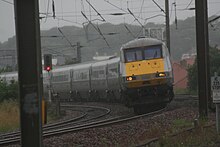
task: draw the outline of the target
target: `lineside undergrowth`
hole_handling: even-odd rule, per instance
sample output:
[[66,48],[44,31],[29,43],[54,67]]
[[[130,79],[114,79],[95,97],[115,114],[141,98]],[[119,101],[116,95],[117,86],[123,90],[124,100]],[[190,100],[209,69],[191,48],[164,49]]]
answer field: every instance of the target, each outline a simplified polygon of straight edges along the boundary
[[19,106],[17,101],[5,101],[1,103],[0,104],[0,131],[1,133],[11,131],[16,129],[19,128]]

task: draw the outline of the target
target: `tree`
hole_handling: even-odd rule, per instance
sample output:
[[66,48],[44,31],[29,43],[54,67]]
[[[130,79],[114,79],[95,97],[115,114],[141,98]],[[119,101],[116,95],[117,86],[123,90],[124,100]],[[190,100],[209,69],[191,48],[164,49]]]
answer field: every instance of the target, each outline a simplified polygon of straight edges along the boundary
[[187,82],[188,86],[188,89],[191,91],[197,91],[198,87],[198,83],[197,85],[198,80],[197,75],[198,71],[197,66],[197,62],[196,60],[192,66],[189,66],[188,71],[188,84]]
[[[210,49],[209,55],[210,65],[210,76],[214,76],[214,72],[217,72],[219,76],[220,74],[220,50],[216,47],[212,47],[208,48]],[[194,65],[190,66],[188,69],[188,89],[193,91],[197,91],[198,87],[198,76],[197,61],[195,61]]]

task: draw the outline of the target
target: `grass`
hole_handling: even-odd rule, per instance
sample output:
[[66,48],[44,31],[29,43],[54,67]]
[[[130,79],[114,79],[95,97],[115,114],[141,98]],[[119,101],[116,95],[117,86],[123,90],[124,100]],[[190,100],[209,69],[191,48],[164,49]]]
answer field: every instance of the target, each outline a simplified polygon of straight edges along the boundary
[[182,119],[177,119],[173,121],[173,128],[174,132],[178,131],[179,130],[183,130],[181,129],[192,127],[193,126],[191,121],[189,121]]
[[54,104],[47,103],[47,123],[56,121],[57,120],[62,116],[62,114],[61,112],[61,116],[59,116],[56,114],[56,110],[55,106],[52,105]]
[[188,89],[180,88],[174,88],[174,93],[177,94],[188,94],[189,92],[189,90]]
[[[208,127],[204,128],[203,126],[207,125],[207,120],[200,120],[197,128],[194,129],[190,131],[186,131],[178,134],[178,132],[181,132],[181,130],[184,130],[193,126],[193,123],[190,121],[182,119],[177,119],[173,121],[171,126],[165,129],[158,128],[160,127],[154,128],[155,127],[150,128],[151,131],[146,134],[145,135],[145,141],[143,141],[143,137],[141,140],[139,137],[140,144],[141,144],[148,141],[152,138],[159,137],[159,139],[157,142],[153,143],[150,144],[149,147],[215,147],[220,146],[220,134],[217,133],[215,126]],[[157,134],[154,136],[148,134],[150,134]],[[170,136],[173,134],[177,134],[178,135]]]
[[13,101],[5,101],[0,104],[0,132],[6,132],[14,130],[18,128],[19,126],[19,107],[17,102]]
[[206,147],[219,146],[220,141],[220,137],[217,133],[214,126],[209,128],[205,128],[207,129],[202,128],[194,129],[193,131],[189,132],[185,132],[173,137],[164,136],[164,137],[160,139],[156,146],[173,147],[185,147],[192,146],[199,147],[201,146]]
[[[19,105],[17,101],[5,101],[1,103],[0,104],[0,133],[4,133],[12,131],[19,128],[20,127],[19,123],[20,125],[19,106]],[[51,113],[48,113],[47,120],[47,122],[51,122],[57,120],[58,118],[53,110]]]
[[186,88],[174,88],[174,93],[177,94],[185,94],[196,95],[194,96],[198,95],[198,92],[196,91],[192,91]]

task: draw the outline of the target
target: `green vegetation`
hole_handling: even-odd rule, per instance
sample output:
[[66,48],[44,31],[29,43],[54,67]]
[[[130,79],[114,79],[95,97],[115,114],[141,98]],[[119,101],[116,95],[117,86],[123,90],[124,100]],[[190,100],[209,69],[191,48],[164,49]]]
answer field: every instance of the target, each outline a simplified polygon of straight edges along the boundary
[[[214,47],[210,47],[210,53],[209,57],[210,63],[210,76],[213,76],[215,71],[216,72],[218,73],[219,76],[220,72],[220,65],[219,67],[220,59],[220,50],[218,48]],[[197,91],[198,87],[198,77],[197,62],[195,62],[195,64],[189,67],[188,70],[188,88],[192,91]]]
[[1,103],[0,104],[0,132],[6,132],[14,130],[18,128],[19,128],[19,107],[17,102],[15,101],[5,101]]
[[182,119],[177,119],[173,121],[173,127],[176,129],[183,128],[187,128],[192,127],[192,123],[193,122]]
[[0,103],[6,100],[17,100],[18,98],[18,84],[17,82],[12,80],[10,84],[6,83],[4,80],[0,79]]
[[160,139],[156,146],[157,147],[180,147],[199,146],[208,147],[219,146],[220,138],[215,129],[215,127],[204,128],[206,129],[201,128],[195,129],[191,131],[183,132],[185,133],[180,133],[179,135],[171,137],[165,136]]
[[177,94],[188,94],[189,92],[189,90],[188,89],[178,88],[174,88],[174,93]]
[[[5,72],[12,72],[13,70],[11,66],[6,66],[5,68],[1,68],[0,71],[0,73]],[[17,68],[17,67],[16,66],[16,68]]]
[[139,142],[139,145],[145,143],[154,138],[160,137],[158,138],[160,139],[155,142],[150,144],[149,147],[189,147],[193,146],[197,147],[201,146],[208,147],[220,146],[220,135],[218,134],[214,125],[209,127],[204,127],[208,124],[208,120],[200,120],[197,128],[191,129],[188,131],[182,131],[193,127],[193,125],[192,121],[187,120],[183,119],[175,119],[170,125],[165,128],[161,128],[161,127],[157,125],[153,127],[149,128],[149,130],[144,133],[136,139],[136,142]]
[[19,127],[19,108],[17,100],[18,98],[18,83],[12,80],[10,84],[7,84],[4,80],[0,79],[0,132],[6,132],[11,131]]

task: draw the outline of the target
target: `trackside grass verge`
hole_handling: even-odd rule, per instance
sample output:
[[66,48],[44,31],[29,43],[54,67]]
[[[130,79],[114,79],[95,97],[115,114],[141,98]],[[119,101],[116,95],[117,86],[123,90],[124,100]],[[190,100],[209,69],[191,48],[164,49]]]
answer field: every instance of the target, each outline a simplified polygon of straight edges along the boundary
[[0,104],[0,133],[2,133],[14,130],[18,128],[19,126],[19,106],[17,102],[15,101],[5,101],[1,103]]
[[[150,137],[146,135],[145,141],[141,143],[142,145],[146,143],[151,140],[156,140],[147,145],[149,146],[148,147],[195,147],[219,147],[220,145],[220,136],[217,132],[214,124],[207,127],[208,122],[204,121],[200,121],[200,124],[195,128],[193,128],[193,123],[189,121],[187,121],[183,119],[176,119],[178,120],[174,120],[172,125],[164,130],[160,131],[160,133],[158,133],[158,128],[157,130],[156,128],[156,132],[151,132],[151,134],[157,134],[157,136],[155,135],[154,137]],[[151,130],[155,130],[154,128],[151,128]],[[192,128],[194,129],[186,129],[188,128]],[[189,130],[187,131],[182,131],[184,130]]]
[[161,137],[159,140],[160,141],[153,146],[160,147],[189,147],[193,146],[197,147],[215,147],[220,146],[220,135],[218,135],[214,126],[212,127],[205,128],[199,127],[201,128],[193,129],[192,131],[188,131],[184,132],[172,137],[166,136]]
[[[17,101],[13,101],[9,100],[10,101],[5,101],[1,103],[0,104],[0,133],[4,133],[12,131],[18,129],[20,126],[20,118],[19,114],[20,112],[19,107],[19,103]],[[55,112],[51,111],[49,111],[47,118],[47,123],[55,121],[60,118],[56,116]]]

